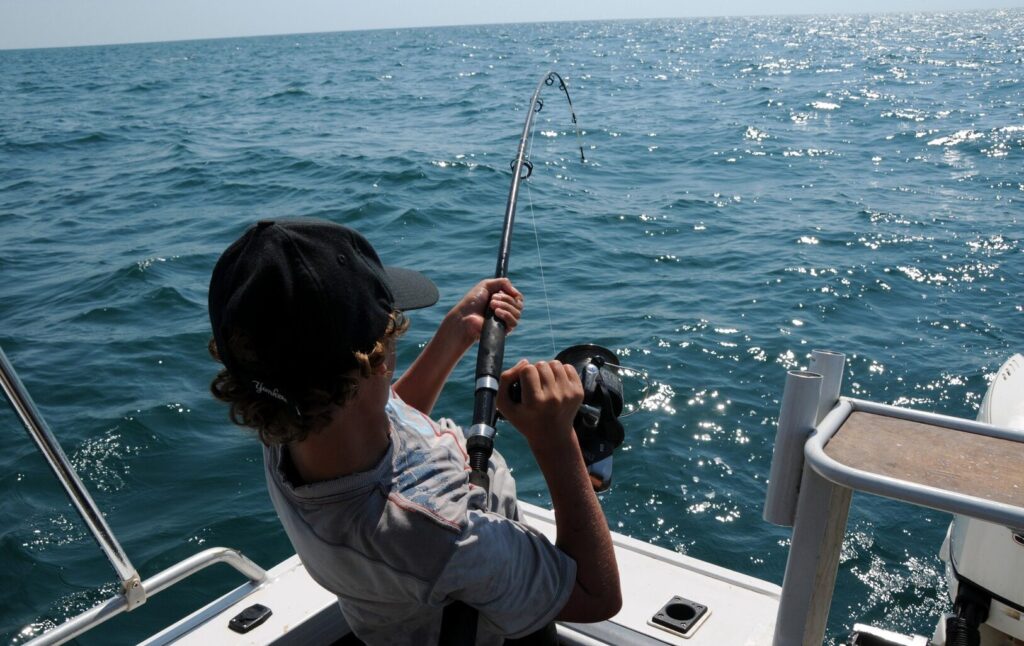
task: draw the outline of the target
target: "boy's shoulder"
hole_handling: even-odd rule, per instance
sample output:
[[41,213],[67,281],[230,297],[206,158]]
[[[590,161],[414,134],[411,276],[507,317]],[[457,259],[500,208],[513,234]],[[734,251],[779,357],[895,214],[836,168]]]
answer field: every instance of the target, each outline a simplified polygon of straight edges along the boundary
[[395,393],[387,404],[392,434],[392,477],[387,499],[413,517],[420,517],[456,534],[464,532],[468,510],[475,504],[483,505],[483,490],[469,485],[468,477],[469,469],[464,437],[460,428],[448,419],[434,420],[403,402]]

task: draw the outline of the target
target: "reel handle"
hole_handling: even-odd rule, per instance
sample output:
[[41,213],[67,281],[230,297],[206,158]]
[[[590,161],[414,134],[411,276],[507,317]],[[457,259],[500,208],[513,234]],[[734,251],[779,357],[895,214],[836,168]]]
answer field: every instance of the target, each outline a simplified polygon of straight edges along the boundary
[[[606,364],[604,359],[600,357],[594,357],[585,369],[582,377],[585,389],[592,390],[598,374],[600,367]],[[520,381],[515,381],[508,387],[508,393],[511,400],[515,403],[522,403],[522,385]]]

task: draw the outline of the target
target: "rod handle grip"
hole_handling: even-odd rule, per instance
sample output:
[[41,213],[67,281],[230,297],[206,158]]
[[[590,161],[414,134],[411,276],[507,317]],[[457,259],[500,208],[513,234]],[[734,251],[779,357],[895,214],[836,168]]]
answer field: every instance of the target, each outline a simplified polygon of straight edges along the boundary
[[505,344],[506,330],[505,324],[494,316],[494,311],[488,308],[481,333],[477,358],[476,377],[490,376],[497,379],[500,375],[502,369]]

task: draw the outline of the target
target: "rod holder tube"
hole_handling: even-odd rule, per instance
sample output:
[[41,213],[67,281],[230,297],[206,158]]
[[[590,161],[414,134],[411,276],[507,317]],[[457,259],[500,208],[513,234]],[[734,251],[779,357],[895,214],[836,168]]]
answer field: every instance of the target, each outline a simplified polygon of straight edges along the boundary
[[29,435],[34,441],[84,522],[113,567],[121,583],[122,591],[131,609],[145,601],[145,592],[139,581],[139,576],[102,514],[71,464],[56,438],[48,427],[7,357],[0,347],[0,386]]
[[822,375],[822,380],[817,412],[815,418],[815,425],[821,422],[838,401],[841,392],[845,363],[845,354],[826,350],[813,350],[807,371]]
[[804,444],[815,426],[823,378],[819,374],[808,372],[788,371],[779,418],[763,514],[764,521],[782,526],[792,526],[795,518],[799,487],[804,465]]

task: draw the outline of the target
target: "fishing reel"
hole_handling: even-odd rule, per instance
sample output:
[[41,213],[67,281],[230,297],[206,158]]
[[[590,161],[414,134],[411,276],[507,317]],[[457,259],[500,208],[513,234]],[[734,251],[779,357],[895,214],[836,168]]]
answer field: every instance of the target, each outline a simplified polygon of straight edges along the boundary
[[[616,355],[606,348],[592,344],[580,344],[564,349],[556,355],[555,360],[573,367],[580,377],[584,391],[584,399],[572,423],[594,491],[603,492],[610,488],[612,480],[613,451],[624,442],[624,428],[619,419],[623,412],[625,400],[621,370],[630,370],[621,366]],[[510,387],[510,397],[515,401],[521,401],[521,384],[517,382]]]

